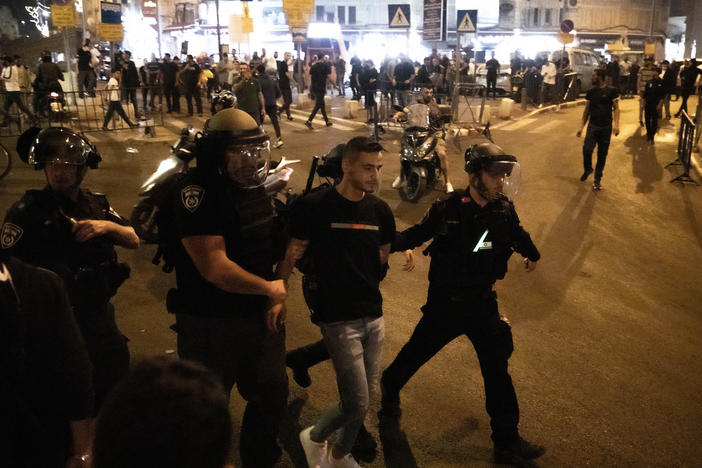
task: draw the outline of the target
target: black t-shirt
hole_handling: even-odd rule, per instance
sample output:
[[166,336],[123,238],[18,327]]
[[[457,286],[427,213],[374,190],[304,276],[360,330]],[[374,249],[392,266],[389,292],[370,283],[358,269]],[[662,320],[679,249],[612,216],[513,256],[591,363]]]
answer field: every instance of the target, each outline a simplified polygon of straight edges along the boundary
[[292,211],[290,226],[290,237],[310,241],[306,254],[311,262],[311,272],[305,271],[318,285],[318,294],[313,319],[316,323],[327,323],[352,320],[364,317],[378,317],[382,315],[382,297],[378,287],[383,275],[384,266],[380,264],[379,246],[392,243],[395,233],[395,221],[390,207],[382,200],[369,193],[359,202],[350,201],[339,194],[335,188],[310,194],[296,202]]
[[194,62],[190,63],[186,62],[183,67],[181,74],[182,80],[184,84],[188,87],[192,87],[196,86],[198,81],[201,69],[198,64]]
[[486,63],[487,74],[492,76],[496,76],[500,66],[499,62],[495,59],[493,58],[489,60]]
[[394,75],[396,82],[400,83],[405,81],[409,79],[414,73],[414,67],[411,63],[407,62],[401,62],[395,66],[394,71]]
[[91,59],[91,55],[90,50],[85,51],[82,47],[78,51],[78,70],[83,71],[91,70],[90,63]]
[[[177,235],[180,239],[193,236],[220,236],[224,238],[227,257],[249,272],[268,280],[273,280],[273,259],[272,230],[273,210],[270,200],[261,187],[245,191],[221,178],[205,178],[198,170],[190,172],[174,186],[171,203]],[[175,265],[177,286],[180,293],[177,303],[180,311],[196,315],[213,316],[225,316],[234,313],[261,313],[268,300],[263,296],[228,293],[208,281],[199,272],[180,241],[177,246]]]
[[610,127],[612,124],[612,113],[614,101],[619,98],[619,92],[615,88],[606,86],[604,87],[593,87],[587,92],[586,97],[590,105],[590,115],[589,119],[591,125],[599,127]]
[[289,70],[288,65],[286,61],[282,60],[277,62],[278,79],[281,90],[286,89],[290,87],[290,82],[289,78],[287,74]]
[[[359,76],[359,80],[363,90],[366,91],[376,91],[378,87],[378,81],[377,83],[378,75],[378,71],[374,68],[369,68],[371,69],[363,70]],[[375,81],[371,82],[374,78]]]
[[666,88],[664,83],[662,79],[657,77],[652,80],[646,84],[644,91],[645,104],[647,108],[655,108],[659,105],[660,100],[664,98],[666,94]]
[[161,69],[164,83],[171,85],[175,84],[177,72],[178,72],[178,65],[172,61],[170,62],[165,62],[161,65]]
[[318,62],[311,66],[310,72],[311,82],[311,87],[313,91],[321,92],[325,92],[326,88],[326,82],[327,78],[331,71],[329,65],[324,62]]

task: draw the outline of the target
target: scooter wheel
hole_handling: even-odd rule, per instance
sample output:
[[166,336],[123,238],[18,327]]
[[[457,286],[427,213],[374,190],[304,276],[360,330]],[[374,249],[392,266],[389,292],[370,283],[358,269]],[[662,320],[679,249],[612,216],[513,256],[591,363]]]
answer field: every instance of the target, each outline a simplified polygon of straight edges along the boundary
[[426,178],[422,176],[420,169],[416,167],[413,167],[407,177],[406,183],[400,187],[399,193],[401,198],[405,201],[416,203],[421,196],[426,189]]

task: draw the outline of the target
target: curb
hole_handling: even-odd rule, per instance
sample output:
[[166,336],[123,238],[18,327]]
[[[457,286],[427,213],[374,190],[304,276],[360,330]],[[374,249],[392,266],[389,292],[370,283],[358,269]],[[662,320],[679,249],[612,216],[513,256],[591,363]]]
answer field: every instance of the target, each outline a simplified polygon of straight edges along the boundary
[[[544,113],[552,111],[556,111],[559,106],[557,104],[548,106],[536,109],[518,118],[514,119],[511,118],[504,121],[491,126],[491,129],[499,129],[505,126],[521,120],[527,118]],[[588,101],[585,99],[578,99],[574,101],[570,101],[560,104],[560,108],[570,108],[583,105]]]

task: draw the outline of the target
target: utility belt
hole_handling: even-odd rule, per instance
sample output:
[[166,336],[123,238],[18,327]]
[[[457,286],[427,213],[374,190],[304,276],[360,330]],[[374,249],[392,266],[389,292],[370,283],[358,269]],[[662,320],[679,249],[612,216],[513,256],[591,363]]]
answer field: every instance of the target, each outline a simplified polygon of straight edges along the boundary
[[467,304],[485,303],[497,300],[497,293],[492,289],[492,284],[487,284],[473,288],[469,288],[459,291],[452,291],[443,289],[433,288],[430,286],[426,305],[422,307],[422,311],[425,313],[435,310],[440,311],[447,307],[452,307],[461,306]]
[[94,265],[78,267],[72,270],[73,276],[73,284],[75,291],[79,297],[88,301],[104,301],[114,296],[119,288],[130,275],[131,270],[128,264],[111,260]]

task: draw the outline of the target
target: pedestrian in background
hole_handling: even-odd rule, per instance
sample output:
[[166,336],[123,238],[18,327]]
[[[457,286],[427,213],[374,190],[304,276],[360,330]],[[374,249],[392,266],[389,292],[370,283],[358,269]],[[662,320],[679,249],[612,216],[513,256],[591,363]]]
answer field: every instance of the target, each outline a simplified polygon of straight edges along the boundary
[[230,79],[234,66],[233,62],[229,58],[227,53],[222,53],[221,59],[217,65],[215,70],[215,74],[217,81],[218,85],[223,89],[231,89],[231,83]]
[[644,127],[643,117],[643,113],[645,105],[645,100],[643,95],[647,83],[651,81],[657,74],[653,64],[653,56],[646,56],[644,60],[644,67],[639,70],[638,74],[637,91],[639,95],[639,122],[641,127]]
[[85,39],[84,44],[78,51],[78,92],[79,90],[78,98],[84,98],[84,91],[87,91],[88,95],[92,97],[95,97],[96,76],[92,64],[92,56],[89,39]]
[[175,62],[171,60],[171,55],[168,53],[164,53],[164,60],[160,68],[160,72],[163,91],[166,99],[167,109],[166,113],[179,112],[178,92],[176,86],[178,70],[178,66]]
[[334,64],[336,75],[336,85],[340,96],[345,96],[345,85],[346,63],[344,59],[340,56],[338,56]]
[[697,67],[697,62],[695,58],[686,61],[684,67],[680,72],[681,94],[682,101],[679,109],[675,115],[675,117],[680,117],[683,112],[687,112],[687,101],[690,95],[695,94],[695,89],[698,85],[698,76],[700,75],[700,71]]
[[644,91],[645,109],[645,123],[647,134],[647,139],[650,145],[654,145],[654,138],[658,128],[658,121],[661,108],[666,92],[665,86],[662,79],[659,77],[660,71],[659,67],[654,67],[657,74],[652,80],[648,82]]
[[556,79],[558,74],[558,70],[555,64],[551,58],[548,58],[546,62],[542,65],[541,70],[542,81],[541,85],[540,102],[539,107],[543,107],[544,103],[548,100],[550,104],[556,103]]
[[619,75],[619,87],[622,97],[626,97],[629,93],[628,86],[630,78],[631,68],[631,64],[628,57],[619,63],[620,70]]
[[108,94],[109,106],[105,116],[102,128],[103,131],[109,130],[108,128],[108,124],[112,118],[115,112],[128,124],[130,128],[134,127],[135,125],[129,118],[122,106],[120,96],[120,86],[119,82],[121,77],[121,70],[114,70],[106,87]]
[[138,114],[137,94],[136,92],[139,85],[139,75],[135,64],[131,59],[131,51],[125,51],[123,55],[122,68],[122,75],[121,84],[123,92],[122,99],[127,106],[131,100],[134,107],[134,112],[135,118]]
[[360,100],[361,92],[358,77],[362,70],[362,66],[361,61],[356,55],[350,61],[351,66],[350,79],[350,86],[352,93],[352,100]]
[[616,137],[619,133],[619,92],[614,88],[605,86],[605,73],[603,69],[594,69],[592,77],[593,86],[586,94],[586,104],[583,114],[581,127],[576,135],[580,137],[586,124],[588,128],[583,145],[583,161],[584,171],[580,180],[585,181],[593,171],[592,166],[592,156],[595,146],[597,146],[597,160],[595,169],[594,190],[600,190],[602,177],[612,132]]
[[194,60],[192,55],[187,55],[186,62],[183,66],[181,72],[181,78],[185,91],[185,96],[188,108],[188,115],[193,117],[193,105],[192,101],[194,98],[198,114],[202,117],[202,110],[201,91],[199,85],[200,74],[201,70],[197,63]]
[[265,104],[259,81],[253,77],[250,66],[243,62],[240,66],[241,81],[234,87],[234,93],[237,99],[237,104],[238,108],[246,112],[260,125],[265,114]]
[[11,105],[16,104],[19,109],[26,114],[31,121],[36,122],[37,118],[34,114],[25,104],[20,93],[21,89],[21,77],[24,71],[21,61],[21,57],[18,55],[6,58],[6,65],[2,70],[2,79],[5,89],[5,101],[3,105],[3,111],[4,117],[1,126],[7,126],[9,123],[9,116]]
[[492,90],[493,95],[493,99],[496,99],[496,81],[500,66],[499,62],[495,58],[495,54],[494,50],[491,54],[491,59],[487,61],[485,65],[487,72],[486,78],[487,82],[487,95],[489,98],[490,90]]
[[[258,70],[260,75],[258,79],[262,95],[263,93],[265,114],[267,114],[274,128],[277,140],[272,146],[279,149],[283,144],[280,127],[278,120],[278,113],[277,100],[282,94],[277,81],[274,77],[276,76],[277,70],[266,70],[264,65],[260,65]],[[263,114],[260,119],[260,122],[263,123]]]
[[326,111],[324,98],[326,93],[326,85],[328,77],[331,71],[328,63],[323,60],[324,55],[320,53],[317,58],[317,62],[310,68],[310,77],[311,91],[315,100],[315,104],[305,124],[309,129],[313,129],[312,122],[317,112],[320,110],[327,126],[333,126],[328,117]]
[[662,70],[660,76],[663,82],[665,93],[662,106],[666,114],[660,116],[663,117],[667,120],[671,119],[670,106],[671,94],[676,85],[676,75],[674,67],[671,66],[667,59],[660,63]]
[[284,59],[278,62],[278,83],[283,99],[283,104],[280,113],[285,112],[288,120],[293,120],[290,111],[290,106],[292,102],[291,79],[292,71],[289,65],[291,62],[291,52],[284,52]]

